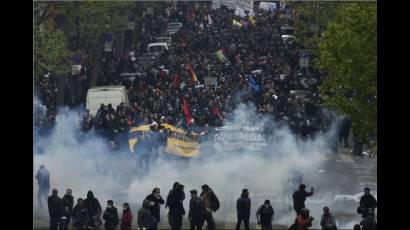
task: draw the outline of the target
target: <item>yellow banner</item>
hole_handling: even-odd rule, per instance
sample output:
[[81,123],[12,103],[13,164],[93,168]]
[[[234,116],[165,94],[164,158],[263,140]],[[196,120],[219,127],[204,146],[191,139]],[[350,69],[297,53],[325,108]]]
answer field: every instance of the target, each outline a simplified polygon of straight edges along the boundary
[[198,142],[190,141],[186,141],[178,139],[171,137],[170,136],[167,140],[166,152],[170,154],[171,154],[183,157],[198,157],[199,155],[199,148],[200,146]]

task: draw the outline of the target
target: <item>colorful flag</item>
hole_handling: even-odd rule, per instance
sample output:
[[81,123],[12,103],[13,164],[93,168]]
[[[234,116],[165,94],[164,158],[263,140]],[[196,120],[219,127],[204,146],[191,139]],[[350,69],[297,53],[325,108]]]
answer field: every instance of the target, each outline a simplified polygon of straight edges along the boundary
[[195,73],[194,72],[194,71],[191,64],[189,63],[188,62],[187,67],[188,71],[190,72],[191,78],[192,81],[196,82],[198,81]]
[[226,59],[226,55],[225,57],[223,50],[221,49],[216,52],[216,53],[218,60],[223,61],[227,60]]
[[256,26],[256,21],[252,16],[248,16],[248,20],[249,22],[252,26]]
[[233,19],[233,26],[242,27],[242,26],[241,22],[237,21],[238,20]]
[[181,83],[181,79],[178,73],[177,72],[174,76],[174,77],[171,84],[173,88],[175,88],[179,87]]
[[192,124],[191,117],[189,110],[188,104],[185,99],[186,98],[182,97],[183,103],[183,111],[186,118],[186,121],[187,125],[191,125]]
[[255,79],[254,79],[252,75],[247,75],[249,87],[255,92],[259,92],[260,91],[260,87],[257,83]]

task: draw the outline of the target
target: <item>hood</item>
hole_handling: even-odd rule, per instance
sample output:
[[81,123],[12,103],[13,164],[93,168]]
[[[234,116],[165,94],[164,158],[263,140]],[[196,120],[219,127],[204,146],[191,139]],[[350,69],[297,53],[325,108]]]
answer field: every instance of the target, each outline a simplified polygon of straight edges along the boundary
[[88,198],[94,198],[93,192],[90,190],[89,192],[88,190],[87,197]]

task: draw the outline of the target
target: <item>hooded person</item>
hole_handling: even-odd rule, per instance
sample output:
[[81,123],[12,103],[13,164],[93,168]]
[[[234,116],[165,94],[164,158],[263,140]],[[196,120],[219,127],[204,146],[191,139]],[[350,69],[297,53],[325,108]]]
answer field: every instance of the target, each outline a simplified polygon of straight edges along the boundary
[[151,201],[146,199],[144,199],[143,204],[139,211],[138,212],[138,225],[141,230],[144,229],[156,229],[157,223],[159,222],[158,219],[156,219],[151,211],[151,209],[150,205]]
[[248,189],[243,189],[242,192],[241,196],[237,201],[237,206],[236,204],[237,211],[237,215],[238,221],[237,219],[236,229],[239,230],[241,224],[243,220],[245,227],[246,230],[250,229],[249,228],[249,222],[251,206],[251,200],[249,197],[249,193]]
[[158,224],[160,221],[160,205],[161,205],[165,203],[161,196],[160,195],[160,189],[158,188],[154,188],[151,194],[144,199],[149,201],[149,208],[153,216],[155,217],[156,221],[151,228],[155,230],[156,229],[157,229]]
[[89,215],[89,221],[88,226],[91,227],[95,227],[99,228],[99,227],[102,223],[101,219],[102,209],[100,204],[97,198],[95,198],[93,193],[90,189],[87,194],[87,198],[84,200],[84,204],[88,211]]
[[259,207],[256,213],[257,223],[261,225],[261,229],[264,230],[271,230],[272,228],[272,221],[274,217],[274,212],[273,208],[270,204],[270,200],[265,200],[264,204]]
[[167,197],[166,202],[166,207],[169,207],[169,210],[168,217],[171,228],[172,229],[180,229],[182,225],[182,216],[185,215],[185,211],[183,206],[183,202],[185,198],[185,194],[183,190],[185,186],[177,182],[175,182]]
[[65,194],[62,199],[63,206],[66,213],[65,215],[67,218],[67,226],[70,222],[73,208],[74,203],[74,199],[72,195],[72,191],[71,189],[67,189]]

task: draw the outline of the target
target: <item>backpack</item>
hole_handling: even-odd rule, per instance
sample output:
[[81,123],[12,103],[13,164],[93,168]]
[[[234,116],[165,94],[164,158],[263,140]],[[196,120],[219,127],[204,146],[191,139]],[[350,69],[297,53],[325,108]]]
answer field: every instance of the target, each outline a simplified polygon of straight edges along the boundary
[[212,209],[215,213],[218,209],[219,211],[220,205],[220,204],[219,200],[213,192],[211,194],[212,205]]

